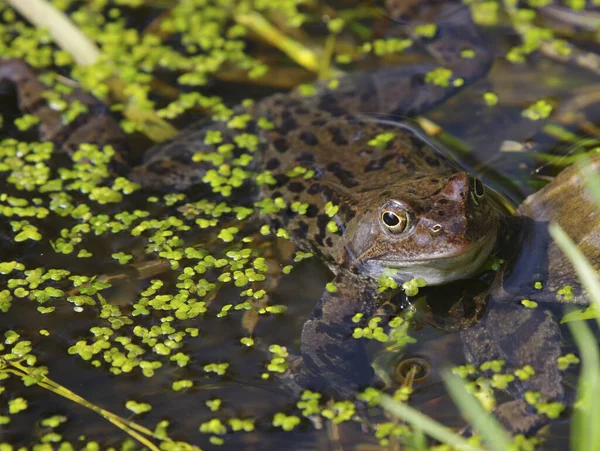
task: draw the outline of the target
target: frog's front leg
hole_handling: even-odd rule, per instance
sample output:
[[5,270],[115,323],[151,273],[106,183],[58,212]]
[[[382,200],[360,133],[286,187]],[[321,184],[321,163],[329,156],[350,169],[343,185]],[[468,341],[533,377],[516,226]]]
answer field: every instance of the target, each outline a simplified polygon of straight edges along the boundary
[[337,276],[328,288],[304,325],[301,337],[302,364],[298,374],[300,385],[316,390],[347,396],[372,383],[374,374],[368,359],[363,340],[353,338],[353,330],[358,325],[351,320],[355,314],[362,313],[368,317],[374,312],[376,292],[355,276],[343,273]]
[[461,333],[467,360],[475,366],[491,360],[501,360],[506,361],[501,373],[509,373],[526,365],[533,367],[535,373],[525,380],[516,379],[510,383],[507,390],[514,400],[500,405],[495,409],[496,417],[513,433],[530,433],[541,427],[549,420],[538,412],[523,399],[526,391],[540,392],[545,402],[561,401],[564,396],[561,372],[558,367],[557,360],[561,353],[562,336],[558,324],[551,311],[542,307],[531,309],[515,303],[499,303],[492,300],[484,317],[475,325]]

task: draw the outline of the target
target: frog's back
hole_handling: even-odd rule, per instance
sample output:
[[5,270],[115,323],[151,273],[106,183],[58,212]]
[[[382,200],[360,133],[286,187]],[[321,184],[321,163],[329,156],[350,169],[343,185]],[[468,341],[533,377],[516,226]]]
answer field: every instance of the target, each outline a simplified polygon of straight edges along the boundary
[[[426,143],[416,132],[409,129],[356,116],[336,106],[328,105],[325,98],[273,96],[261,104],[259,113],[271,121],[275,127],[265,132],[265,145],[262,156],[264,170],[270,171],[276,183],[263,187],[263,197],[274,198],[280,197],[289,205],[300,203],[305,204],[306,214],[290,211],[270,217],[276,227],[284,227],[306,248],[322,254],[322,248],[336,249],[346,225],[356,214],[365,198],[383,197],[392,185],[405,181],[407,193],[418,193],[420,179],[437,176],[444,178],[457,171],[445,157]],[[328,204],[338,208],[338,214],[331,214]]]

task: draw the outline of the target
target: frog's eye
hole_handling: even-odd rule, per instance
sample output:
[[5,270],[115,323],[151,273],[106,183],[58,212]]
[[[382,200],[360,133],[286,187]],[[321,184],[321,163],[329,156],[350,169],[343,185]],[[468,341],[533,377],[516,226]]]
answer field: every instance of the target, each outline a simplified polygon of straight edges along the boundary
[[384,227],[388,230],[394,233],[401,233],[408,229],[409,222],[409,218],[406,212],[399,208],[392,209],[384,209],[381,214],[381,221]]
[[483,183],[477,178],[471,178],[471,197],[473,201],[476,205],[479,205],[480,200],[484,197],[485,193],[485,187]]

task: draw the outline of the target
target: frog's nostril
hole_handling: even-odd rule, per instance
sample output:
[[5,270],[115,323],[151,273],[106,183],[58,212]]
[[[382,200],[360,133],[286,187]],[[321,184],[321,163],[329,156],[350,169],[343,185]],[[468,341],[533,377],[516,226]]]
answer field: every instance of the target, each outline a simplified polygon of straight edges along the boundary
[[457,201],[464,198],[464,197],[469,191],[469,178],[468,174],[462,172],[453,175],[447,179],[446,183],[441,192],[446,195],[449,199]]
[[439,233],[442,229],[443,228],[442,225],[438,224],[436,224],[429,229],[434,233]]

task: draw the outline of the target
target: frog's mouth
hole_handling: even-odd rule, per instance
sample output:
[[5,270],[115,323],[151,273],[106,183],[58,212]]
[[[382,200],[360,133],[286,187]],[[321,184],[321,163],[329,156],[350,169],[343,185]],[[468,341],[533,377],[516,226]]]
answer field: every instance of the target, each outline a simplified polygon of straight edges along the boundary
[[488,234],[477,241],[464,246],[456,251],[450,254],[421,259],[401,260],[390,259],[365,262],[369,266],[374,264],[379,268],[378,272],[381,273],[381,267],[396,269],[397,273],[393,276],[394,280],[405,282],[414,278],[422,278],[430,285],[439,285],[456,280],[468,278],[479,271],[493,250],[496,243],[496,234]]

